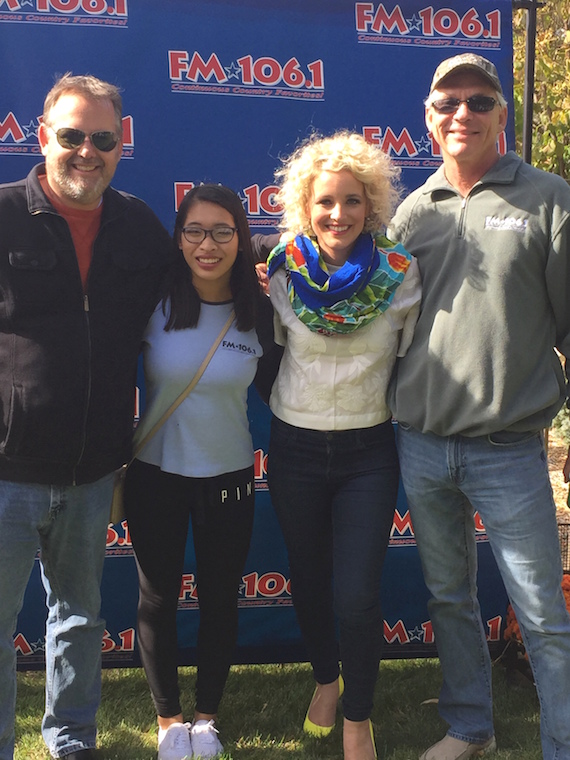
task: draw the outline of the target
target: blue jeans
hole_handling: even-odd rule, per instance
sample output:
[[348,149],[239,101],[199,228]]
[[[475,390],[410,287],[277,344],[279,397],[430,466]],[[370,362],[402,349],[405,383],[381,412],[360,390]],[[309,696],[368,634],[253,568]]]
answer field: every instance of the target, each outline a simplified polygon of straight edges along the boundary
[[41,568],[48,610],[45,647],[46,667],[46,702],[42,728],[43,737],[53,757],[61,757],[74,751],[96,747],[96,713],[100,699],[102,637],[105,625],[100,616],[100,589],[113,480],[112,474],[94,483],[67,487],[0,481],[0,760],[12,760],[14,749],[14,728],[16,685],[16,655],[13,639],[26,588],[39,547],[41,552]]
[[541,434],[497,433],[473,439],[457,435],[448,438],[419,432],[401,423],[397,432],[402,476],[427,586],[432,595],[429,607],[444,678],[439,704],[440,715],[450,725],[449,735],[471,742],[483,742],[493,734],[491,682],[491,665],[477,597],[477,569],[474,510],[479,511],[506,589],[515,610],[533,673],[541,708],[541,735],[544,760],[570,760],[570,620],[561,589],[562,574],[558,533],[544,447]]
[[[328,432],[301,429],[272,418],[268,463],[268,480],[272,501],[282,529],[289,556],[292,595],[299,624],[317,683],[331,683],[338,677],[340,656],[345,684],[343,711],[346,718],[355,721],[366,720],[371,713],[383,638],[383,619],[380,604],[381,573],[389,538],[397,496],[399,473],[392,422],[365,429]],[[338,620],[340,649],[337,642],[335,616]]]

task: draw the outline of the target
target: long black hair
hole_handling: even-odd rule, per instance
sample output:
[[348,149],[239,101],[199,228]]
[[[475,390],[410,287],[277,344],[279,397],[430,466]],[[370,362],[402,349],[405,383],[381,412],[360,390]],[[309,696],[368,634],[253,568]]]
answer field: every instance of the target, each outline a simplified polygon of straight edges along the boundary
[[162,303],[162,311],[166,314],[167,302],[170,301],[170,313],[164,329],[168,331],[196,327],[200,313],[200,298],[192,282],[192,273],[179,247],[184,223],[193,204],[202,201],[216,204],[230,213],[234,220],[238,236],[238,254],[231,270],[230,285],[236,316],[237,329],[244,332],[254,328],[260,291],[255,269],[250,232],[245,212],[239,196],[226,186],[214,184],[204,184],[193,187],[184,197],[177,212],[173,237],[175,250],[175,259],[165,280]]

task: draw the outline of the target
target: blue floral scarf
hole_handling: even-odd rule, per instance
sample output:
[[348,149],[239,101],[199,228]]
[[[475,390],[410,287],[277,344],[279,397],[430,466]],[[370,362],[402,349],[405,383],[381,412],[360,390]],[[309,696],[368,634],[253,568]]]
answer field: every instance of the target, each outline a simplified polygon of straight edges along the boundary
[[349,333],[369,323],[388,308],[411,262],[411,257],[402,245],[393,243],[383,236],[375,237],[364,233],[359,236],[348,259],[340,269],[332,274],[327,271],[316,240],[303,235],[296,236],[293,240],[281,242],[273,250],[267,260],[269,278],[282,266],[286,267],[288,278],[288,293],[290,302],[297,317],[312,331],[328,334]]

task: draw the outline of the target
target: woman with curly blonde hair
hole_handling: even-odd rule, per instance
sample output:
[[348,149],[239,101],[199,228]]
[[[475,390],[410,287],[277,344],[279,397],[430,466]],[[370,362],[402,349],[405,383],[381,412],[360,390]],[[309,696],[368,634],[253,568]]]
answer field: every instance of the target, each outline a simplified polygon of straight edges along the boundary
[[297,149],[285,162],[283,167],[277,171],[275,176],[280,183],[279,202],[283,209],[281,228],[290,232],[310,234],[311,228],[309,212],[309,204],[314,178],[323,171],[336,172],[347,169],[362,184],[368,207],[363,232],[374,233],[385,229],[399,200],[398,178],[399,170],[385,153],[366,141],[360,134],[341,131],[328,138],[313,137]]
[[397,498],[399,470],[390,413],[386,403],[386,389],[396,355],[407,350],[419,308],[420,288],[417,264],[401,245],[395,245],[382,235],[398,197],[396,184],[398,170],[378,147],[369,144],[358,134],[342,131],[330,137],[314,136],[291,155],[277,173],[285,233],[268,258],[271,299],[275,311],[276,341],[284,346],[284,356],[269,402],[273,413],[268,463],[269,489],[288,549],[293,600],[317,684],[304,721],[304,730],[315,737],[326,736],[333,730],[338,699],[342,694],[344,760],[372,760],[377,756],[370,719],[383,635],[383,621],[379,597],[381,574]]

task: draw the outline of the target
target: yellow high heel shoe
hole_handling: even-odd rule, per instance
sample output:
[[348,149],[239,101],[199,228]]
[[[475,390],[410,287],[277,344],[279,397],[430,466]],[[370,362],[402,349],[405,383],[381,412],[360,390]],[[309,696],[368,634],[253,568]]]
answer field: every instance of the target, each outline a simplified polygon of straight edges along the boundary
[[[303,726],[303,731],[308,734],[314,737],[321,738],[328,736],[333,731],[335,724],[331,726],[322,726],[312,722],[309,717],[309,713],[319,687],[317,685],[314,692],[306,714]],[[344,691],[344,682],[341,674],[339,677],[339,693],[338,697],[341,697]]]

